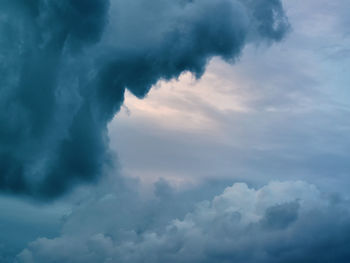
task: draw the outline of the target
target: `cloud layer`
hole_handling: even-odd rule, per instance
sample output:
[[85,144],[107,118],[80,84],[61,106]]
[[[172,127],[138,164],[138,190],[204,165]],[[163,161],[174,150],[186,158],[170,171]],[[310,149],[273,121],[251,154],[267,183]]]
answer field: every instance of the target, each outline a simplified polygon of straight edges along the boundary
[[192,72],[197,78],[202,75],[209,59],[214,56],[219,56],[228,61],[234,61],[247,43],[279,41],[290,28],[280,0],[242,1],[238,0],[200,1],[179,0],[168,1],[78,0],[34,0],[28,1],[8,0],[0,2],[0,33],[9,37],[0,40],[0,95],[0,191],[28,195],[38,198],[53,198],[65,192],[79,182],[94,182],[103,172],[103,168],[111,164],[108,146],[107,125],[123,103],[125,88],[141,99],[158,80],[175,78],[185,71]]
[[[118,208],[120,202],[111,195],[100,198],[82,209],[77,210],[66,222],[62,235],[54,239],[41,238],[33,242],[17,256],[17,262],[25,263],[56,262],[86,263],[91,262],[192,262],[338,262],[348,262],[350,258],[349,248],[350,216],[348,201],[342,199],[338,196],[328,196],[321,192],[314,186],[301,181],[289,182],[272,182],[259,189],[249,188],[246,184],[238,183],[225,189],[223,193],[208,201],[197,203],[194,209],[180,218],[174,218],[166,223],[154,220],[145,227],[145,223],[155,214],[142,214],[136,206],[131,202],[129,208],[122,210]],[[100,221],[96,223],[94,213],[103,211],[104,215],[99,214]],[[156,217],[160,217],[165,209],[157,210]],[[165,189],[162,184],[159,189]]]

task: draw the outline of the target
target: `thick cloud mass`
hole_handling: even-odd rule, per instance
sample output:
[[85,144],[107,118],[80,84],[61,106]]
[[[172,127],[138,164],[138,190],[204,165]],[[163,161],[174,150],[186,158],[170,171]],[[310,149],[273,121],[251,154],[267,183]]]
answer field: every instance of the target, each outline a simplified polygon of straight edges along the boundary
[[[23,263],[60,262],[82,263],[105,262],[128,262],[132,263],[145,262],[206,262],[210,263],[239,262],[245,263],[256,262],[335,262],[344,263],[350,261],[350,212],[348,202],[336,196],[328,196],[322,193],[314,186],[300,181],[294,182],[272,182],[259,189],[249,188],[246,184],[238,183],[225,189],[223,193],[208,201],[197,203],[196,208],[179,218],[169,218],[168,222],[158,220],[167,209],[158,209],[156,213],[152,213],[152,206],[147,208],[149,214],[140,212],[146,204],[137,207],[132,204],[129,208],[119,209],[120,201],[114,194],[102,197],[76,210],[67,220],[61,236],[54,239],[41,238],[33,242],[17,256],[17,262]],[[146,220],[150,223],[145,227]],[[152,200],[153,206],[157,200]],[[161,189],[166,189],[162,184]]]
[[234,61],[246,43],[263,41],[268,42],[280,40],[289,28],[280,0],[257,0],[253,1],[233,0],[151,0],[137,0],[133,1],[115,0],[2,0],[0,4],[0,32],[2,36],[0,45],[0,191],[28,195],[39,198],[50,198],[60,195],[79,182],[96,180],[110,162],[110,154],[108,150],[107,124],[122,105],[125,88],[142,99],[158,80],[175,78],[185,71],[190,71],[198,77],[202,75],[209,58],[219,56],[228,61]]

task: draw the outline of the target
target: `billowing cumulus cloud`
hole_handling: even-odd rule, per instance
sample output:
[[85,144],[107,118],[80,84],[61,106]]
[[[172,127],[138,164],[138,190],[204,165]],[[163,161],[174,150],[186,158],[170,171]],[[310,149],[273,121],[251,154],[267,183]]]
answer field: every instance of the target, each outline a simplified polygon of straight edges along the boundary
[[[350,212],[347,201],[338,196],[329,196],[321,192],[313,185],[301,181],[289,182],[272,182],[259,189],[253,189],[242,183],[237,183],[225,190],[210,201],[198,202],[195,208],[180,217],[169,218],[167,222],[148,219],[158,217],[168,209],[158,209],[156,214],[140,212],[146,205],[134,206],[131,200],[129,208],[119,209],[120,201],[115,195],[104,196],[75,211],[67,220],[61,236],[53,239],[41,238],[33,242],[17,256],[17,262],[25,263],[56,262],[86,263],[91,262],[218,262],[341,262],[348,262],[350,258],[349,248]],[[171,195],[171,191],[162,183],[157,187]],[[96,221],[96,214],[99,214],[99,222]],[[156,200],[152,200],[152,205],[156,204]],[[151,205],[146,210],[152,211]],[[145,226],[146,220],[150,223]]]
[[108,146],[107,124],[123,103],[125,88],[141,99],[158,80],[175,78],[185,71],[191,72],[197,77],[202,76],[209,58],[219,56],[228,61],[234,61],[247,43],[269,42],[281,40],[289,28],[280,0],[243,1],[239,0],[174,0],[133,1],[115,0],[5,0],[0,2],[0,31],[2,36],[0,45],[0,191],[28,195],[39,198],[52,198],[63,193],[79,182],[91,182],[96,180],[111,162]]

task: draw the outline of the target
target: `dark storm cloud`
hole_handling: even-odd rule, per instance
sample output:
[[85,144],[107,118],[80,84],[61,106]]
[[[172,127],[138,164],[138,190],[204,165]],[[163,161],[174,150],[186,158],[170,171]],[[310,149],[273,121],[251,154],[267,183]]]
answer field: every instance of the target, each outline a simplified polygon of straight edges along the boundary
[[6,192],[48,198],[58,196],[79,182],[90,182],[96,180],[110,162],[110,154],[108,150],[107,125],[123,102],[125,88],[142,99],[158,80],[175,78],[185,71],[190,71],[197,77],[202,76],[209,58],[219,56],[228,61],[234,61],[246,43],[264,41],[268,42],[280,40],[289,28],[280,0],[241,1],[237,0],[170,1],[74,0],[5,0],[0,2],[0,30],[2,37],[0,41],[0,190]]
[[188,208],[189,212],[182,214],[177,207],[178,216],[167,211],[167,205],[187,205],[163,183],[157,186],[175,198],[162,204],[157,203],[157,199],[146,202],[130,196],[126,199],[130,207],[120,206],[125,198],[112,193],[82,205],[68,217],[60,237],[51,239],[40,238],[33,242],[16,257],[18,263],[64,262],[81,263],[106,262],[136,263],[141,262],[205,262],[216,263],[239,262],[270,262],[282,263],[287,262],[337,262],[342,263],[349,262],[350,232],[350,213],[348,201],[323,194],[315,186],[299,181],[294,182],[272,182],[259,189],[248,188],[246,184],[238,183],[226,189],[210,201],[199,202],[194,208]]
[[73,59],[74,52],[88,45],[98,42],[103,31],[108,10],[108,2],[99,0],[77,1],[36,1],[2,1],[1,7],[1,30],[2,38],[0,49],[2,59],[1,66],[1,74],[0,152],[0,188],[4,191],[40,196],[46,196],[57,195],[66,189],[72,181],[82,178],[90,179],[98,175],[99,166],[104,160],[105,145],[103,141],[103,133],[89,112],[84,113],[86,99],[81,93],[80,86],[62,82],[69,81],[79,82],[79,76],[66,75],[75,68],[64,69],[67,59]]

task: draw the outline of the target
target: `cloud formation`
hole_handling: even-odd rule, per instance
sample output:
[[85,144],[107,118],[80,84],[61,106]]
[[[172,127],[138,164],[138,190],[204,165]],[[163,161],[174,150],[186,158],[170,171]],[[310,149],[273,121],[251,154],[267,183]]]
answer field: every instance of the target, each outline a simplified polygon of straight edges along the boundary
[[[93,262],[193,262],[338,262],[348,262],[350,258],[349,248],[350,214],[348,202],[336,196],[328,196],[321,192],[313,185],[300,181],[272,182],[259,189],[249,188],[245,183],[237,183],[225,189],[223,193],[208,201],[197,203],[194,209],[180,218],[174,218],[166,223],[157,220],[146,227],[142,227],[154,214],[142,215],[137,212],[138,208],[131,205],[126,215],[125,210],[113,209],[119,206],[119,201],[106,196],[78,211],[68,219],[61,236],[53,239],[41,238],[33,242],[17,256],[17,262],[23,263],[58,262],[84,263]],[[94,214],[98,211],[105,213],[101,220],[96,224]],[[163,210],[158,210],[156,217],[161,215]],[[158,185],[159,189],[164,189],[165,185]]]
[[126,88],[141,99],[159,79],[174,79],[186,70],[198,77],[202,75],[210,58],[217,55],[228,61],[234,61],[247,43],[280,41],[290,27],[279,0],[242,1],[238,0],[199,1],[181,0],[171,1],[77,0],[6,0],[0,2],[0,33],[7,37],[0,40],[0,179],[0,191],[8,193],[27,195],[37,198],[55,198],[80,182],[93,182],[103,173],[103,169],[112,162],[108,146],[107,125],[122,104]]

